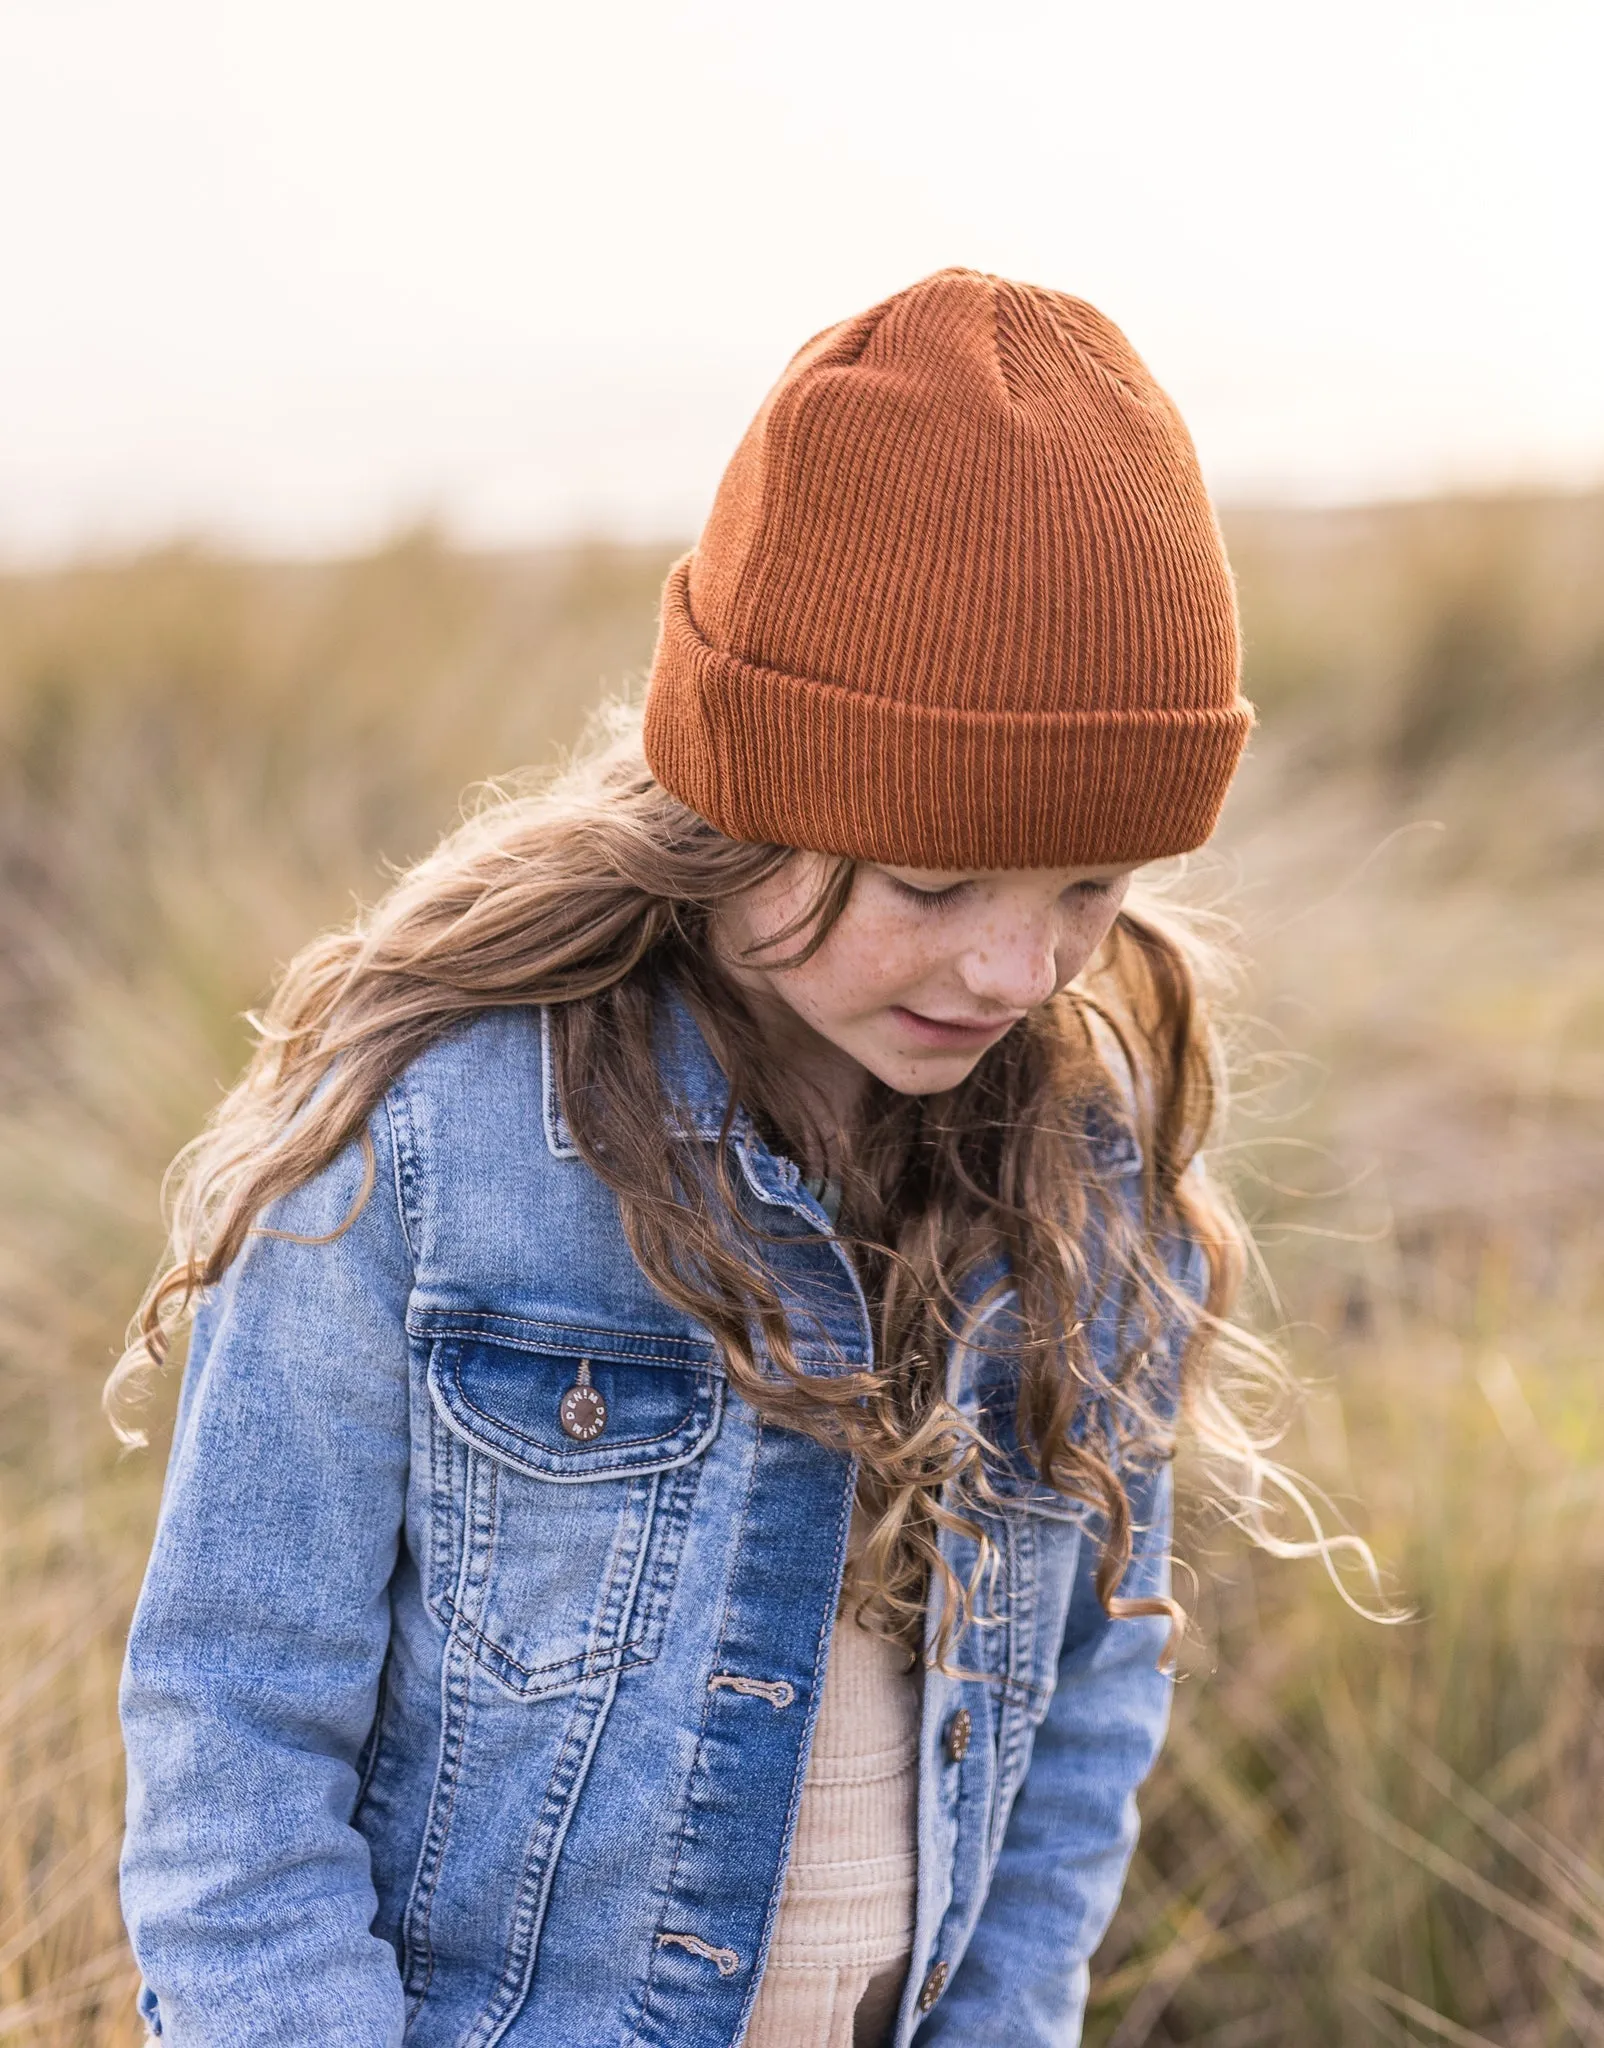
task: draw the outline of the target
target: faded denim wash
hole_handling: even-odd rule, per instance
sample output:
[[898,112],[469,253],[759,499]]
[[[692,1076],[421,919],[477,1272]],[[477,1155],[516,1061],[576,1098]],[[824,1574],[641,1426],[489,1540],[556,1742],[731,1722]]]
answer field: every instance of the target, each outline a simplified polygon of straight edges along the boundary
[[[531,1007],[487,1014],[416,1060],[371,1117],[378,1182],[343,1235],[365,1168],[356,1144],[271,1215],[225,1279],[203,1302],[193,1337],[155,1546],[132,1631],[121,1701],[131,1772],[123,1892],[151,2030],[186,2048],[735,2048],[750,2015],[779,1901],[838,1599],[855,1475],[851,1460],[759,1419],[726,1384],[706,1332],[656,1294],[629,1254],[612,1195],[576,1154],[555,1093],[545,1013]],[[1134,1794],[1160,1746],[1169,1704],[1159,1620],[1108,1620],[1093,1593],[1094,1541],[1019,1463],[993,1532],[1002,1561],[990,1619],[959,1642],[960,1678],[926,1674],[920,1752],[918,1926],[895,2048],[1070,2048],[1079,2040],[1090,1956],[1112,1915],[1136,1834]],[[743,1115],[731,1140],[743,1204],[766,1227],[803,1358],[819,1372],[864,1366],[873,1354],[862,1290],[794,1163],[769,1151]],[[665,1144],[716,1142],[726,1083],[682,1001],[666,998],[658,1054],[680,1115]],[[948,1359],[951,1396],[1010,1446],[1007,1352],[962,1341]],[[1162,1465],[1130,1477],[1139,1531],[1125,1592],[1166,1590],[1171,1482]],[[593,1442],[571,1442],[556,1417],[583,1358],[610,1412]],[[943,1734],[961,1704],[974,1722],[967,1753],[949,1762]],[[1100,1137],[1110,1173],[1139,1166],[1127,1132]],[[1174,1268],[1195,1296],[1203,1283],[1197,1247],[1176,1245]],[[973,1550],[944,1538],[960,1575]],[[1172,1384],[1178,1335],[1157,1363]]]

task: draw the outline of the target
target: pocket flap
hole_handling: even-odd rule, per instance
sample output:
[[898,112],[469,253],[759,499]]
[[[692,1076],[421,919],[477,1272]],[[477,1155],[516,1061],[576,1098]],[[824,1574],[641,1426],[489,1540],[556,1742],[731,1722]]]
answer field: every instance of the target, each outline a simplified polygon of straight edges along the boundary
[[[578,1482],[671,1469],[700,1455],[716,1436],[722,1412],[723,1381],[709,1367],[647,1357],[620,1358],[512,1346],[473,1336],[449,1336],[435,1342],[428,1374],[431,1396],[447,1427],[470,1444],[518,1470],[549,1481]],[[584,1387],[600,1398],[569,1405],[569,1416],[584,1428],[582,1438],[570,1434],[563,1422],[565,1396]]]

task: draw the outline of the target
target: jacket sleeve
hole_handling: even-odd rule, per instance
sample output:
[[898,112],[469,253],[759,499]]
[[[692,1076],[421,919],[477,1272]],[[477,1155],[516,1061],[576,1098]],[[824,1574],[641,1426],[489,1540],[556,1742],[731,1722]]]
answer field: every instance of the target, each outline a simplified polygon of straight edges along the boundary
[[[1013,1808],[987,1898],[950,1985],[914,2039],[923,2048],[1078,2048],[1089,1987],[1089,1963],[1115,1912],[1139,1832],[1136,1793],[1157,1759],[1168,1726],[1172,1680],[1159,1666],[1170,1628],[1165,1617],[1109,1618],[1095,1594],[1096,1543],[1083,1539],[1062,1645],[1055,1691],[1037,1734],[1031,1761]],[[1173,1467],[1166,1462],[1125,1474],[1133,1515],[1133,1552],[1118,1592],[1126,1598],[1169,1596],[1173,1518]],[[1196,1302],[1206,1294],[1207,1270],[1199,1247],[1185,1239],[1170,1248],[1171,1271]],[[1186,1330],[1175,1328],[1168,1349],[1169,1401],[1173,1405]]]
[[[1163,1618],[1108,1618],[1094,1589],[1095,1544],[1083,1546],[1053,1698],[1037,1733],[1031,1762],[1014,1805],[986,1901],[952,1982],[915,2039],[924,2048],[1073,2048],[1079,2043],[1089,1984],[1089,1961],[1114,1914],[1137,1837],[1136,1791],[1155,1761],[1167,1726],[1171,1681],[1158,1667],[1169,1625]],[[1169,1592],[1171,1475],[1166,1465],[1153,1474],[1135,1507],[1143,1522],[1120,1592],[1128,1596]]]
[[408,1354],[404,1318],[412,1280],[388,1116],[381,1105],[370,1125],[376,1179],[354,1223],[336,1236],[362,1190],[366,1159],[357,1143],[263,1218],[273,1231],[329,1240],[314,1244],[258,1230],[196,1317],[155,1543],[131,1633],[120,1700],[130,1773],[122,1891],[148,2026],[174,2048],[396,2048],[403,2036],[403,1999],[395,1951],[370,1931],[377,1907],[366,1844],[351,1824],[361,1751],[373,1720],[390,1625],[388,1586],[396,1561],[408,1470]]

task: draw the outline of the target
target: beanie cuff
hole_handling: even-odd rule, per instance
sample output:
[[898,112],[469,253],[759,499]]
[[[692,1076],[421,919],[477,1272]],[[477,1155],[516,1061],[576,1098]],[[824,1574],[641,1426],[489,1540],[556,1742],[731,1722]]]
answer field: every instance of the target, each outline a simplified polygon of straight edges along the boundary
[[673,566],[664,591],[661,628],[646,701],[644,736],[648,765],[668,790],[727,836],[904,866],[940,870],[1096,866],[1143,862],[1195,849],[1210,837],[1253,722],[1251,707],[1065,712],[1033,714],[926,706],[768,669],[719,652],[702,639],[689,611],[689,554]]

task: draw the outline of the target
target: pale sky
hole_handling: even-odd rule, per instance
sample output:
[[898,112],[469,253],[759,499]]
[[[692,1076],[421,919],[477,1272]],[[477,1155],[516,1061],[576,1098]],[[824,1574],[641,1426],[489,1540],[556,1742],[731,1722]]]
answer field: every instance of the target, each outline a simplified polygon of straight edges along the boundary
[[580,529],[663,539],[693,532],[744,423],[790,353],[811,333],[946,264],[963,263],[1079,293],[1117,320],[1186,413],[1218,497],[1335,500],[1465,485],[1604,482],[1604,8],[1595,0],[1052,0],[688,0],[166,0],[0,0],[0,559],[21,560],[194,533],[265,549],[347,548],[427,514],[471,540],[514,544]]

